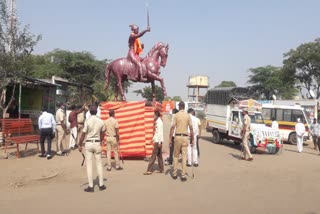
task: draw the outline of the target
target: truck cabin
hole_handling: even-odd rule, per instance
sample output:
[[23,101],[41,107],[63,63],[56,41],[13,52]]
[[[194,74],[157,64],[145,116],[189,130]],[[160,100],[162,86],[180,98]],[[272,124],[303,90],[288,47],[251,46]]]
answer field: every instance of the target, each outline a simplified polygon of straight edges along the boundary
[[[250,111],[249,110],[248,115],[251,119],[251,123],[258,124],[264,124],[264,120],[262,115],[261,112],[254,111]],[[238,122],[240,117],[240,121],[243,121],[243,117],[242,110],[239,109],[238,111],[233,111],[232,114],[232,121]]]

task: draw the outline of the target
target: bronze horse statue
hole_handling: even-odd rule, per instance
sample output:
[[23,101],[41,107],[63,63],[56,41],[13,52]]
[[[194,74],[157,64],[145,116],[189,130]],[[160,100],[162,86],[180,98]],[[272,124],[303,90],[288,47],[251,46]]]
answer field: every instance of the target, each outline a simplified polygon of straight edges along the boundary
[[[166,65],[168,55],[169,45],[165,45],[163,42],[158,42],[149,52],[147,56],[141,62],[143,72],[143,76],[148,80],[142,82],[151,83],[153,97],[155,97],[155,80],[160,82],[163,92],[164,97],[167,95],[163,80],[160,76],[160,66],[165,67]],[[116,79],[116,84],[114,93],[115,95],[115,101],[119,100],[118,99],[118,94],[119,90],[123,101],[126,100],[123,89],[123,82],[130,80],[134,82],[140,82],[139,77],[138,71],[135,65],[131,61],[126,58],[120,58],[113,61],[106,66],[105,74],[106,80],[106,84],[105,89],[109,88],[110,78],[110,73],[112,72]],[[159,62],[159,58],[161,58],[160,64]]]

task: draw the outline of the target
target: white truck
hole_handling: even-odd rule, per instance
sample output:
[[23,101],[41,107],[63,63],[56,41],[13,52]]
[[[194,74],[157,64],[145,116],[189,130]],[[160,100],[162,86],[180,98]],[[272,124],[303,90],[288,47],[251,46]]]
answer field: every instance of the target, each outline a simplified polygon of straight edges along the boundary
[[261,147],[265,148],[265,151],[269,153],[276,153],[283,147],[283,143],[280,136],[279,131],[273,129],[265,125],[261,111],[261,104],[254,100],[250,99],[240,101],[234,98],[229,99],[229,100],[225,97],[221,98],[222,100],[228,100],[228,103],[224,104],[216,100],[216,105],[214,100],[208,98],[208,93],[211,91],[208,91],[207,95],[206,118],[207,123],[206,126],[207,131],[213,133],[213,143],[220,143],[223,139],[232,140],[237,144],[240,144],[242,140],[241,132],[243,119],[242,110],[243,108],[247,108],[249,111],[249,115],[251,119],[251,132],[249,142],[250,151],[255,152],[257,147]]

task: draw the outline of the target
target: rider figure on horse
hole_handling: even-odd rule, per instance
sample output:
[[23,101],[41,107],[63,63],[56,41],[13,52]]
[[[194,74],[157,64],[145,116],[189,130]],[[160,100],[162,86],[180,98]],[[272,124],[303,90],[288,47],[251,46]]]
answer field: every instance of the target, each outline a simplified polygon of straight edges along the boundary
[[143,77],[142,70],[141,60],[139,55],[141,54],[143,50],[143,46],[140,42],[139,38],[143,36],[146,32],[150,32],[150,27],[147,27],[147,29],[139,33],[139,27],[133,24],[128,27],[131,27],[131,31],[130,36],[128,41],[129,49],[128,55],[127,57],[131,62],[135,64],[138,69],[138,73],[140,78],[140,81],[147,81],[147,79]]

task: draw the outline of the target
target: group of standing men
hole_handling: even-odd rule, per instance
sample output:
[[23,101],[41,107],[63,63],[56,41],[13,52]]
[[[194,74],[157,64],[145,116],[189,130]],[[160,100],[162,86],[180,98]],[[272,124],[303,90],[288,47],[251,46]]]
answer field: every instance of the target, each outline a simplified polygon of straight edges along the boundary
[[[109,117],[106,121],[102,121],[97,115],[98,109],[94,104],[88,108],[85,104],[81,107],[71,106],[68,120],[70,124],[70,132],[69,151],[78,148],[81,153],[83,152],[83,145],[85,141],[84,151],[86,159],[88,181],[89,183],[88,187],[83,190],[87,192],[93,192],[94,190],[92,175],[92,164],[93,156],[95,157],[98,176],[99,178],[99,190],[101,191],[107,188],[103,183],[102,163],[101,158],[102,147],[104,142],[107,144],[107,170],[111,171],[111,150],[113,150],[116,163],[116,170],[120,170],[124,169],[120,165],[118,149],[119,138],[118,121],[114,118],[115,114],[114,110],[109,110]],[[52,139],[56,134],[57,140],[57,150],[56,154],[60,156],[65,152],[63,148],[63,141],[67,131],[66,122],[65,105],[62,103],[58,105],[59,108],[56,113],[56,121],[51,113],[49,113],[43,109],[41,116],[39,118],[40,139],[41,151],[40,157],[47,157],[47,159],[52,159],[51,148]],[[44,143],[47,138],[48,147],[47,152],[45,152]],[[84,111],[88,110],[86,116],[84,116]],[[81,133],[81,137],[79,139],[77,135]]]
[[[192,165],[196,167],[198,166],[198,158],[199,152],[197,148],[197,144],[199,137],[201,133],[200,124],[201,126],[200,120],[194,116],[196,112],[192,109],[188,109],[186,113],[185,108],[185,103],[181,101],[178,105],[180,110],[173,109],[173,115],[169,138],[170,154],[168,161],[170,165],[173,163],[173,170],[171,175],[173,179],[177,179],[178,175],[178,162],[181,153],[182,159],[182,164],[181,181],[187,181],[186,172],[186,168],[187,166],[191,167]],[[162,155],[163,131],[163,123],[160,117],[160,112],[156,111],[155,114],[155,133],[153,138],[154,146],[153,152],[148,165],[147,170],[144,175],[152,175],[152,168],[157,157],[158,159],[159,173],[163,173],[164,169]]]

